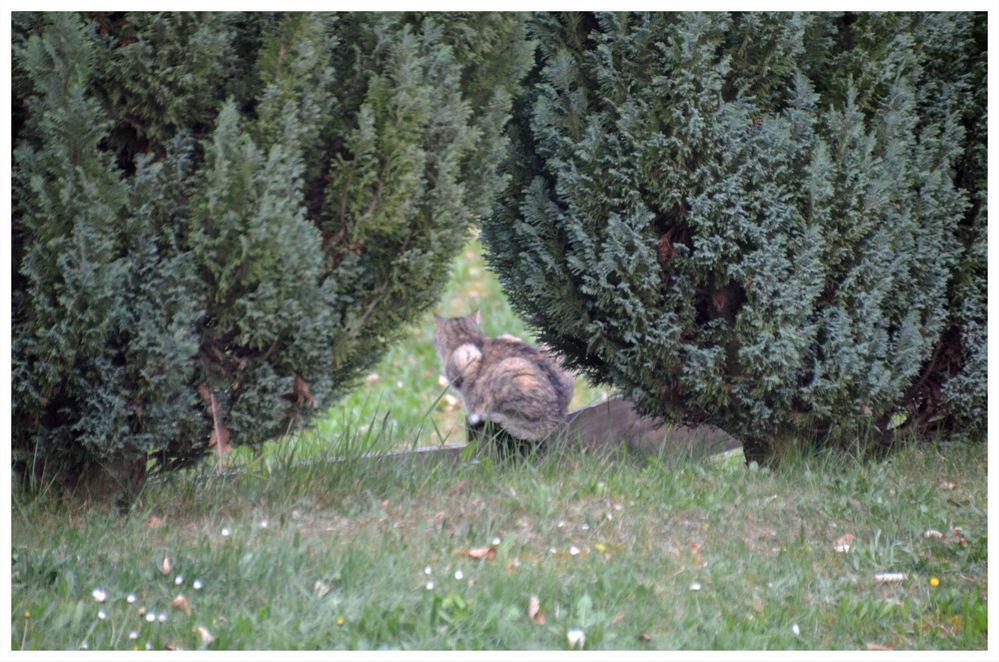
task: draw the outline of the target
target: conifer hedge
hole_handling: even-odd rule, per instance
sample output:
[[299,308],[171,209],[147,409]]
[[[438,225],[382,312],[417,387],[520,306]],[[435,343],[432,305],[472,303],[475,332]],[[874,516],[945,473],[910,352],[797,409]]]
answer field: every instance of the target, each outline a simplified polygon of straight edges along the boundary
[[984,14],[571,13],[535,15],[529,26],[539,45],[538,61],[514,106],[509,185],[482,230],[489,257],[514,307],[537,328],[540,338],[595,381],[613,384],[643,412],[675,420],[714,423],[743,439],[748,460],[763,459],[788,439],[842,440],[904,424],[984,435],[986,401],[985,340],[985,146],[986,34]]
[[15,14],[13,102],[13,454],[15,468],[26,475],[57,467],[59,476],[75,477],[96,466],[170,469],[233,445],[256,445],[279,434],[344,393],[377,361],[403,325],[435,302],[472,221],[487,210],[503,182],[498,169],[512,97],[533,60],[520,15],[144,13],[104,14]]

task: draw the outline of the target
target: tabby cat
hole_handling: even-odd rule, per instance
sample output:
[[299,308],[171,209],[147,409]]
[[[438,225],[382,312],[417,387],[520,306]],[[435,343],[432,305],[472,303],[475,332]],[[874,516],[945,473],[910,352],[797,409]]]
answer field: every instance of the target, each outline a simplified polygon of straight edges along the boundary
[[563,370],[554,359],[537,348],[512,337],[489,338],[484,336],[480,327],[480,316],[477,312],[464,317],[444,318],[436,315],[435,348],[442,362],[447,380],[462,396],[468,423],[473,427],[490,421],[515,438],[528,441],[538,441],[551,435],[564,427],[574,386],[572,376]]

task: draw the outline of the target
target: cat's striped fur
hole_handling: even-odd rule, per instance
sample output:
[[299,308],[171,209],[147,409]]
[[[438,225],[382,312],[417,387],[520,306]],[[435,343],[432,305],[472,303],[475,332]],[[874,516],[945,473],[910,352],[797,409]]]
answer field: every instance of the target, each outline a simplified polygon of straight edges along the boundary
[[569,403],[573,393],[573,378],[559,366],[555,359],[533,346],[511,337],[486,338],[479,327],[479,313],[462,317],[448,318],[436,317],[435,347],[444,367],[448,382],[461,394],[469,424],[474,425],[490,420],[515,438],[531,441],[543,439],[562,429],[566,422]]

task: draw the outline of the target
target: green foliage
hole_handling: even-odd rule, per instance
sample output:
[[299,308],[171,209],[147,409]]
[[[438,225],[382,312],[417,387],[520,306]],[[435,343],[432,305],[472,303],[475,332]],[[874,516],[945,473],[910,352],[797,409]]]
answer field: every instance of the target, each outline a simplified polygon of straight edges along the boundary
[[472,208],[478,217],[488,216],[495,195],[502,191],[507,176],[501,167],[508,148],[505,126],[509,118],[512,99],[519,91],[520,82],[534,64],[534,49],[527,40],[525,16],[509,12],[494,14],[479,12],[441,12],[420,16],[441,34],[439,38],[449,45],[467,73],[461,80],[463,94],[475,111],[474,130],[478,140],[478,148],[465,156],[462,166],[467,195],[478,203]]
[[212,13],[135,12],[124,14],[97,14],[89,18],[98,39],[93,45],[97,62],[90,73],[89,92],[100,99],[113,119],[107,140],[118,155],[122,168],[129,170],[135,154],[160,150],[178,130],[186,128],[202,134],[210,132],[221,104],[230,94],[233,81],[248,74],[235,47],[236,15]]
[[[95,58],[85,30],[73,16],[58,14],[50,22],[58,37],[48,34],[29,40],[19,55],[22,66],[35,81],[37,94],[28,104],[38,136],[49,149],[37,150],[23,144],[16,150],[15,186],[19,193],[14,203],[23,232],[32,239],[22,250],[21,271],[25,290],[14,293],[13,377],[15,430],[38,426],[33,445],[40,455],[61,447],[69,451],[121,444],[122,420],[127,414],[117,385],[123,381],[125,368],[117,358],[117,329],[122,327],[127,308],[121,285],[129,276],[126,262],[116,249],[116,236],[127,207],[128,191],[110,156],[97,149],[108,124],[101,114],[99,104],[87,96],[88,72]],[[68,414],[65,399],[70,393],[96,417],[75,420]],[[59,425],[39,426],[40,411],[49,405]],[[33,333],[19,333],[29,322]],[[94,424],[99,416],[105,424]],[[100,388],[105,381],[111,388]]]
[[[447,280],[449,262],[467,238],[468,227],[503,184],[495,168],[479,169],[477,158],[504,150],[503,125],[530,51],[519,16],[475,15],[473,29],[490,32],[504,66],[486,67],[490,50],[463,48],[429,16],[385,14],[60,13],[14,16],[14,141],[14,459],[16,468],[36,475],[47,466],[77,473],[95,465],[175,466],[196,460],[216,445],[257,445],[306,419],[316,408],[346,394],[408,324],[435,302]],[[484,99],[481,93],[497,76],[505,80],[506,96]],[[450,28],[461,35],[461,19],[454,18]]]
[[598,382],[612,383],[644,411],[673,419],[712,422],[743,438],[754,460],[775,440],[798,434],[841,437],[872,427],[884,431],[894,415],[921,424],[950,414],[971,432],[984,429],[973,413],[984,407],[984,255],[981,243],[984,184],[976,156],[983,147],[981,99],[985,54],[981,33],[984,17],[968,14],[624,14],[537,15],[530,24],[540,48],[540,60],[515,108],[510,184],[483,228],[483,241],[515,308],[539,330],[539,337]]
[[[955,80],[956,84],[949,86],[942,82],[927,91],[926,99],[951,108],[957,95],[957,108],[965,131],[967,147],[960,158],[957,175],[962,186],[970,192],[969,208],[958,230],[962,256],[950,284],[949,299],[952,313],[949,322],[948,343],[940,343],[937,358],[922,385],[923,399],[930,404],[923,407],[922,417],[929,424],[948,431],[964,432],[973,435],[985,434],[987,418],[987,68],[983,55],[987,48],[987,28],[985,14],[976,14],[960,23],[963,49],[951,58],[936,50],[946,46],[949,35],[943,31],[927,30],[925,42],[934,47],[932,64],[940,68],[940,81]],[[940,408],[935,409],[939,397]]]

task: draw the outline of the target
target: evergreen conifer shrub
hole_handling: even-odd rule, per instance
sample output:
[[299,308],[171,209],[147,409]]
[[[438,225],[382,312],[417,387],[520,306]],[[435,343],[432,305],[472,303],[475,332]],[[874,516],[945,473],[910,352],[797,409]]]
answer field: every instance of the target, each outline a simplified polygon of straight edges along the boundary
[[762,460],[789,438],[845,439],[862,430],[886,430],[904,421],[981,432],[985,424],[985,195],[985,16],[972,14],[610,13],[535,15],[530,26],[539,46],[538,61],[514,106],[509,186],[482,230],[489,257],[514,307],[537,328],[540,338],[595,381],[613,384],[644,413],[675,420],[714,423],[743,439],[748,460]]
[[95,467],[126,468],[141,477],[150,460],[160,469],[174,468],[233,445],[256,445],[283,432],[352,388],[408,322],[435,302],[470,225],[504,184],[494,156],[503,152],[511,101],[532,60],[522,19],[516,15],[57,13],[14,15],[13,342],[13,447],[15,468],[30,477],[50,466],[60,477],[80,476]]

